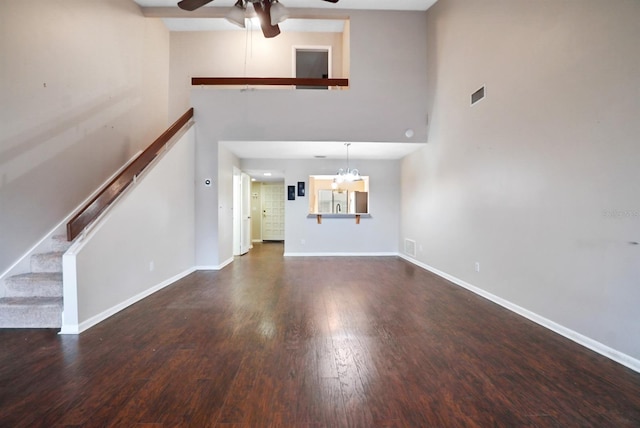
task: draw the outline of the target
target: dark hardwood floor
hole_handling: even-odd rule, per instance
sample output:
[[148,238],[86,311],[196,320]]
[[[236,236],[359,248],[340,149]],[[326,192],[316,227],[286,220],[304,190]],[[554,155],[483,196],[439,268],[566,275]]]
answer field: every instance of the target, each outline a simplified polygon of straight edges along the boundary
[[414,266],[398,258],[282,258],[282,244],[262,244],[219,272],[197,272],[77,336],[58,336],[54,330],[0,330],[0,427],[413,427],[640,427],[640,375]]

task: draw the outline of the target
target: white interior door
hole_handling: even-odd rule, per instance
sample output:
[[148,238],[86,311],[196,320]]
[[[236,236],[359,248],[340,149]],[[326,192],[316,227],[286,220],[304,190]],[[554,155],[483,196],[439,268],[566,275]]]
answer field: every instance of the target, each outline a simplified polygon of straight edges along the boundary
[[234,256],[246,254],[249,250],[251,245],[251,201],[250,190],[251,184],[249,175],[234,167],[233,184],[233,252]]
[[233,172],[233,255],[236,256],[241,255],[241,226],[242,222],[241,195],[241,171],[234,167]]
[[284,240],[284,183],[264,183],[262,187],[262,240]]
[[251,246],[251,183],[250,176],[245,173],[241,173],[241,189],[240,193],[241,203],[241,228],[240,232],[241,238],[240,249],[240,253],[244,254],[248,252]]

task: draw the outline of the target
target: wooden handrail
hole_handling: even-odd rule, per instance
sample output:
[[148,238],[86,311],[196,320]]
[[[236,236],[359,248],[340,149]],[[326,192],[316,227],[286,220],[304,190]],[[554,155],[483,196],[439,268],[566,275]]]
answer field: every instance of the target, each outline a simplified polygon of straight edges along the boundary
[[349,85],[349,79],[342,78],[326,79],[298,78],[269,78],[247,77],[192,77],[192,85],[235,85],[239,86],[250,85],[264,85],[287,86],[336,86],[345,87]]
[[193,108],[191,108],[185,113],[174,123],[115,178],[106,186],[67,223],[67,239],[70,241],[74,239],[113,202],[116,198],[134,179],[138,174],[144,170],[157,155],[164,145],[185,125],[186,125],[193,116],[194,112]]

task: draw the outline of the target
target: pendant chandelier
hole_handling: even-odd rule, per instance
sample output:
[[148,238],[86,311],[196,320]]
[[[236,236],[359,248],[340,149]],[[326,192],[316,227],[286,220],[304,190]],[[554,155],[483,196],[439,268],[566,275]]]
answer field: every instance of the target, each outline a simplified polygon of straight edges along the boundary
[[358,169],[351,169],[349,163],[349,148],[352,143],[343,143],[346,147],[347,151],[347,165],[346,169],[341,168],[336,172],[336,177],[333,181],[337,183],[358,181],[362,180],[360,175]]

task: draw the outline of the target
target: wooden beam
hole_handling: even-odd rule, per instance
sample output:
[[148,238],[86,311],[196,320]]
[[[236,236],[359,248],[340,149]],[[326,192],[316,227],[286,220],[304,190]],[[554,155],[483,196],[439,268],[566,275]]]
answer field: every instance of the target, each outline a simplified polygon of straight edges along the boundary
[[349,79],[342,78],[328,79],[292,78],[270,78],[248,77],[192,77],[192,85],[219,86],[234,86],[232,85],[240,86],[253,85],[276,86],[336,86],[345,87],[349,85]]

